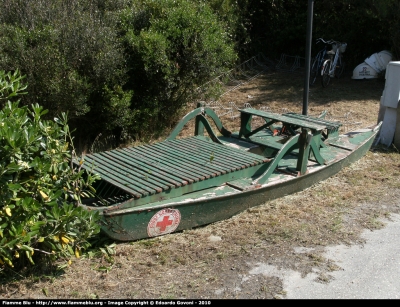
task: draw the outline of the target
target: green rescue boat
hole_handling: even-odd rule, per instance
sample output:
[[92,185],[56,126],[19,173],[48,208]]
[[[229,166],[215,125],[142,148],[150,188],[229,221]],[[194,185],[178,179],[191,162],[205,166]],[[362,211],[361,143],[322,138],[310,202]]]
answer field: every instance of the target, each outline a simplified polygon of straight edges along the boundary
[[[322,117],[315,117],[294,113],[277,114],[249,108],[240,110],[240,130],[234,134],[224,128],[220,119],[212,109],[198,104],[198,107],[183,118],[165,141],[155,144],[132,147],[85,155],[83,167],[90,172],[99,174],[102,179],[95,183],[96,197],[84,200],[80,205],[89,210],[98,210],[102,218],[102,231],[114,240],[129,241],[154,237],[201,226],[229,218],[249,208],[304,189],[337,173],[346,166],[362,157],[370,148],[382,124],[342,134],[338,134],[342,123],[326,120]],[[178,134],[190,120],[195,120],[195,131],[192,137],[177,139]],[[258,127],[252,128],[256,117],[261,118],[262,122]],[[214,132],[210,121],[214,123],[219,133]]]

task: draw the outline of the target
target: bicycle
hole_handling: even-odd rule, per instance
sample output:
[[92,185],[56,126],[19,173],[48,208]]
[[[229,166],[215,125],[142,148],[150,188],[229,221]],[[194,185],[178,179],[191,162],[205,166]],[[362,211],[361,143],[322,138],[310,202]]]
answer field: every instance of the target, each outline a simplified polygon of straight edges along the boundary
[[326,42],[323,38],[319,38],[316,40],[316,44],[320,43],[318,42],[322,42],[325,44],[323,49],[320,50],[317,54],[311,66],[310,67],[310,75],[309,84],[312,85],[314,84],[316,80],[318,75],[321,73],[321,69],[323,64],[326,59],[326,55],[328,51],[328,45],[332,44],[335,42],[331,40]]
[[342,53],[344,53],[346,49],[347,45],[346,43],[342,43],[337,41],[331,41],[333,42],[332,46],[332,50],[328,51],[327,54],[329,58],[325,60],[322,67],[321,72],[322,79],[321,79],[323,88],[329,85],[331,78],[335,77],[340,78],[344,70],[345,63],[342,58]]

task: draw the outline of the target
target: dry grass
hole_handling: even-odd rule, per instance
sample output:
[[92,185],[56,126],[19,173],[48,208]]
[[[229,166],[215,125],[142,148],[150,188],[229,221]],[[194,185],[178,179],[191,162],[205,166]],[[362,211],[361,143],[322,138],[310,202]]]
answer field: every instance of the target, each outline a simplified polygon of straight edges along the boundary
[[[303,191],[248,210],[230,219],[204,227],[148,240],[117,244],[114,257],[98,256],[77,260],[61,274],[49,273],[11,280],[0,286],[0,298],[158,298],[162,299],[189,298],[273,298],[284,297],[281,279],[276,276],[255,275],[248,272],[257,264],[262,263],[284,269],[291,269],[306,274],[316,267],[321,271],[319,278],[320,282],[330,282],[330,272],[341,268],[321,256],[325,246],[339,243],[350,244],[360,243],[360,232],[365,229],[373,230],[382,227],[382,218],[388,218],[392,212],[400,212],[400,205],[397,200],[400,189],[400,155],[394,150],[374,148],[362,159],[331,178]],[[331,118],[339,118],[350,111],[349,122],[361,122],[361,128],[376,123],[380,99],[385,83],[378,80],[354,81],[348,76],[333,82],[329,88],[324,89],[318,84],[311,88],[309,103],[309,113],[315,115],[327,109]],[[285,108],[301,113],[303,82],[301,76],[275,72],[257,79],[224,97],[223,102],[233,101],[241,108],[246,101],[254,107],[265,105],[276,111]],[[222,118],[228,128],[234,130],[238,127],[230,120]],[[209,241],[210,236],[219,237],[220,241]],[[189,133],[193,127],[188,127],[184,133]]]

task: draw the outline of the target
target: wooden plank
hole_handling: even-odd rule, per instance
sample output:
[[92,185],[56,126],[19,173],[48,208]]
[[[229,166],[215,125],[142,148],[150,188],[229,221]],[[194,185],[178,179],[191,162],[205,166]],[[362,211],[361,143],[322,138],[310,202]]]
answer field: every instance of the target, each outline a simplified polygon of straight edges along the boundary
[[205,159],[210,160],[210,155],[213,151],[215,155],[217,153],[219,154],[215,156],[213,161],[217,162],[230,168],[235,168],[242,169],[243,163],[248,162],[243,160],[243,157],[247,157],[247,161],[249,157],[244,155],[248,153],[245,153],[239,150],[241,156],[236,156],[236,152],[236,151],[233,152],[235,155],[232,155],[232,150],[235,149],[223,145],[208,141],[203,139],[192,138],[188,139],[186,144],[192,151],[193,149],[195,154],[200,153],[204,156]]
[[[166,141],[157,144],[140,146],[131,148],[119,149],[92,155],[86,155],[87,162],[96,164],[95,171],[99,172],[104,181],[109,182],[110,186],[115,186],[137,197],[141,197],[156,194],[189,182],[194,182],[220,176],[229,172],[240,172],[231,178],[239,178],[249,172],[240,174],[241,170],[269,161],[265,157],[232,148],[200,138],[194,137],[187,139]],[[214,159],[211,164],[209,151],[214,152]],[[112,196],[109,192],[110,188],[104,187],[106,196]]]
[[271,119],[277,122],[281,122],[298,126],[315,130],[320,131],[327,128],[326,127],[325,125],[321,125],[314,123],[312,123],[306,120],[290,118],[290,117],[278,114],[263,111],[249,108],[245,109],[238,110],[242,113],[259,116],[265,118]]
[[[179,156],[179,152],[171,150],[170,148],[165,148],[161,146],[156,146],[152,145],[151,147],[144,147],[140,149],[143,153],[150,156],[164,165],[167,165],[174,168],[179,171],[182,170],[198,177],[202,180],[207,178],[214,177],[217,175],[213,169],[211,171],[198,166],[202,164],[200,163],[196,164],[189,160]],[[130,148],[130,150],[138,151],[139,149],[135,148]]]
[[[143,181],[138,177],[134,175],[127,173],[127,170],[122,171],[120,167],[109,161],[106,163],[97,163],[95,169],[102,177],[106,174],[115,181],[125,186],[129,185],[132,189],[145,196],[151,194],[155,194],[162,191],[162,188],[158,187],[149,187],[143,184]],[[96,161],[101,162],[98,156]],[[90,157],[86,159],[90,161]]]
[[232,187],[241,191],[245,191],[253,189],[257,188],[256,187],[255,185],[252,185],[252,179],[250,178],[244,178],[236,180],[228,182],[227,181],[227,185]]
[[[245,139],[255,144],[262,146],[266,146],[278,150],[282,148],[283,144],[278,142],[280,140],[282,140],[282,138],[281,137],[277,137],[271,136],[273,135],[262,137],[264,136],[259,136],[260,131],[258,133],[247,138]],[[238,134],[234,134],[231,136],[239,138],[239,136]],[[278,140],[278,141],[275,141],[275,139]]]
[[212,143],[205,140],[199,139],[204,143],[202,144],[207,143],[215,144],[213,148],[215,151],[220,153],[240,163],[247,163],[252,165],[262,163],[268,161],[266,160],[269,160],[262,156],[253,153],[247,152],[234,148],[215,143]]
[[[228,163],[226,160],[224,161],[214,154],[213,161],[210,161],[213,153],[213,150],[209,148],[204,148],[204,146],[199,147],[199,144],[193,143],[186,143],[185,144],[173,143],[174,147],[182,151],[182,156],[185,157],[189,155],[195,155],[201,158],[207,164],[211,162],[214,166],[218,166],[222,174],[240,169],[240,167],[235,166],[231,163]],[[174,142],[173,140],[169,142]]]
[[186,154],[180,150],[175,149],[161,142],[157,144],[158,147],[164,150],[173,158],[180,161],[187,161],[191,163],[194,168],[202,169],[205,173],[214,177],[226,172],[222,167],[215,165],[210,164],[209,159],[199,159],[196,155],[192,155]]
[[137,168],[149,174],[165,180],[168,178],[171,183],[177,183],[185,186],[188,182],[192,182],[199,178],[185,174],[184,174],[168,167],[161,169],[151,164],[155,162],[144,157],[134,156],[130,156],[126,154],[125,150],[113,150],[105,153],[103,153],[120,160],[129,165]]
[[[129,185],[123,184],[116,178],[110,175],[108,175],[108,172],[101,170],[98,172],[103,180],[105,180],[120,188],[124,191],[132,195],[136,198],[141,198],[139,197],[145,196],[143,194],[138,192],[137,189],[137,187],[132,187]],[[84,168],[88,169],[85,167],[84,167]]]
[[[97,155],[95,161],[105,166],[105,169],[111,169],[116,171],[124,175],[124,178],[128,181],[132,181],[139,187],[143,186],[148,187],[158,192],[172,188],[177,186],[178,182],[175,184],[169,183],[164,180],[162,182],[154,180],[153,178],[149,178],[149,174],[146,172],[144,172],[137,168],[128,167],[125,163],[122,164],[111,157],[106,157],[101,155]],[[90,156],[88,159],[90,160]]]
[[[264,157],[260,155],[249,152],[245,152],[241,150],[234,148],[223,146],[221,144],[213,143],[212,144],[218,148],[224,151],[228,155],[235,157],[239,157],[241,159],[247,159],[252,160],[256,159],[261,161],[266,157]],[[205,142],[212,143],[210,142],[199,137],[195,137],[197,138],[203,142]]]
[[356,149],[359,145],[350,143],[349,140],[350,139],[346,136],[340,137],[339,135],[339,137],[332,139],[328,139],[327,141],[329,145],[343,149],[350,151],[352,151]]
[[[226,172],[225,168],[216,165],[212,166],[207,164],[203,165],[209,161],[209,156],[203,157],[198,154],[198,150],[192,148],[187,146],[187,139],[181,140],[171,140],[166,142],[162,142],[155,145],[164,151],[175,156],[178,159],[184,160],[199,166],[202,169],[207,169],[212,172]],[[206,148],[202,148],[203,151],[208,149]]]
[[259,137],[251,136],[249,139],[253,142],[260,145],[264,145],[278,150],[282,148],[283,144],[270,139],[265,137]]
[[284,116],[301,119],[307,120],[312,122],[315,123],[327,126],[328,127],[336,129],[340,128],[342,125],[343,124],[337,121],[330,121],[323,119],[295,113],[284,113],[286,114],[281,114]]
[[248,142],[247,141],[231,137],[226,137],[222,136],[218,139],[226,146],[230,146],[228,147],[239,149],[244,151],[248,151],[252,149],[254,149],[260,147],[256,145],[256,144]]
[[186,142],[185,146],[189,148],[197,155],[201,156],[206,161],[210,161],[210,157],[213,152],[214,158],[212,162],[218,165],[221,165],[225,171],[232,171],[239,170],[244,168],[243,161],[240,161],[239,158],[231,157],[226,154],[226,152],[223,152],[219,146],[213,146],[214,143],[206,141],[193,139],[189,142]]

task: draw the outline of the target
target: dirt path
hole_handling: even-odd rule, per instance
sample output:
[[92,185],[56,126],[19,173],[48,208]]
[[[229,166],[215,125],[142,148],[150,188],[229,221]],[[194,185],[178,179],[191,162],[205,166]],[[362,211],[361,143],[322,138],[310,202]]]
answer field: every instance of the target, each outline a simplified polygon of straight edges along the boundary
[[[382,229],[374,231],[365,230],[362,234],[366,244],[349,246],[341,245],[327,247],[324,256],[330,259],[340,267],[340,269],[330,273],[331,280],[327,283],[322,283],[317,280],[318,272],[309,273],[305,278],[301,278],[297,272],[293,271],[280,272],[283,280],[284,287],[287,292],[286,298],[291,299],[400,299],[400,245],[396,243],[400,241],[400,215],[392,215],[390,220],[385,222],[386,226]],[[263,271],[263,274],[269,274],[269,271]]]

